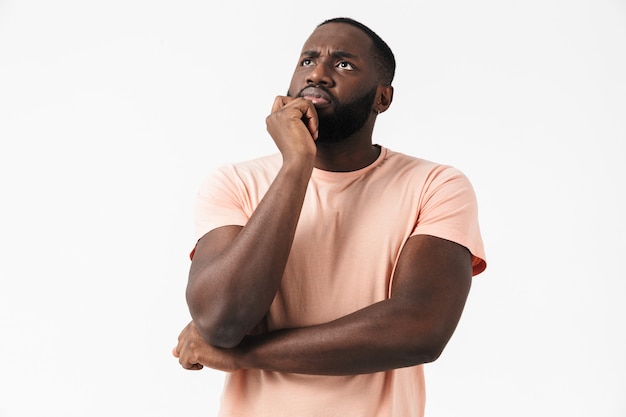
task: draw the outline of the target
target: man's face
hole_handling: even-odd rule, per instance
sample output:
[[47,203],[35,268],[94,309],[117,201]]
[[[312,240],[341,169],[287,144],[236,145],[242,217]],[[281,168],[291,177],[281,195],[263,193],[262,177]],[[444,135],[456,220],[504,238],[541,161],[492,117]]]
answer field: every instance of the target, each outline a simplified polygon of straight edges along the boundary
[[329,23],[316,29],[305,44],[291,82],[288,95],[295,97],[302,97],[313,102],[319,117],[319,134],[318,141],[333,142],[347,138],[357,132],[372,115],[377,92],[377,77],[371,52],[371,39],[357,28],[345,23]]

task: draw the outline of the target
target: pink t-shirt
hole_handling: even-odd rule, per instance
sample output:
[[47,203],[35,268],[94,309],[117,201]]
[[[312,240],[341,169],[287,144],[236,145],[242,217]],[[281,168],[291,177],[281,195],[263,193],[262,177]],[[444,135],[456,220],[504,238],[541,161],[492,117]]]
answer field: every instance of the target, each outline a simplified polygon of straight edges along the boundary
[[[417,234],[428,234],[456,242],[468,248],[472,254],[474,275],[484,271],[486,264],[477,217],[477,207],[474,192],[467,178],[456,169],[398,153],[382,147],[380,156],[374,163],[360,170],[349,172],[332,172],[315,169],[310,180],[290,255],[280,288],[266,317],[267,330],[308,326],[331,321],[389,297],[393,272],[399,255],[408,238]],[[318,376],[247,370],[227,374],[220,412],[221,417],[418,417],[423,415],[425,395],[422,365],[383,372],[352,376]],[[243,163],[223,166],[206,180],[198,195],[195,220],[197,238],[220,226],[245,224],[271,184],[282,164],[282,155],[276,154]]]

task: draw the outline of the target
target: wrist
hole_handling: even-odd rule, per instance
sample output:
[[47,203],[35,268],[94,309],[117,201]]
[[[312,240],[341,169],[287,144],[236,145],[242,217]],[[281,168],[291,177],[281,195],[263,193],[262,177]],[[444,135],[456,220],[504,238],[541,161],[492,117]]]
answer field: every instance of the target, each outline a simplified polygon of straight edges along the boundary
[[302,171],[305,172],[312,169],[315,163],[316,153],[285,153],[282,155],[283,161],[283,169]]
[[300,155],[297,157],[288,158],[283,155],[283,162],[280,173],[291,180],[300,180],[307,184],[309,180],[315,164],[315,156],[308,156]]
[[258,368],[255,359],[255,349],[254,351],[255,340],[259,337],[250,335],[245,337],[242,341],[236,348],[236,357],[237,367],[239,370],[254,369]]

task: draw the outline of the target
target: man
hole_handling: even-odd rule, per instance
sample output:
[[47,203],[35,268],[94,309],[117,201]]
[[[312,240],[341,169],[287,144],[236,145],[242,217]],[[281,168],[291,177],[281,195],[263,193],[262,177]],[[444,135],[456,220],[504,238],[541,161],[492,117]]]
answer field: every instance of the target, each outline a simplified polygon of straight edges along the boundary
[[374,32],[352,19],[338,18],[321,23],[305,43],[286,96],[278,96],[265,123],[280,153],[251,161],[222,167],[207,180],[199,194],[196,215],[198,241],[193,253],[186,298],[193,320],[182,332],[174,352],[185,369],[200,369],[205,366],[228,372],[219,416],[362,417],[407,417],[424,415],[424,386],[422,364],[435,360],[441,353],[458,323],[470,288],[471,278],[486,268],[474,194],[469,181],[456,169],[391,151],[372,142],[372,134],[377,115],[387,110],[392,102],[395,61],[390,49]]

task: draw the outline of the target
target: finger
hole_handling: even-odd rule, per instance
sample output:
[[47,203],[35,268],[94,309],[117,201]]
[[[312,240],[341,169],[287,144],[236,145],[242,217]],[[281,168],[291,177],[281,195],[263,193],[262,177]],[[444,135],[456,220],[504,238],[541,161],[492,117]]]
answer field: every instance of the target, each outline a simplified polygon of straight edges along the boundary
[[286,96],[277,96],[274,101],[272,108],[272,113],[280,109],[286,105],[294,100],[294,98]]
[[184,359],[182,358],[184,357],[180,357],[179,360],[180,365],[185,369],[190,370],[199,370],[203,368],[203,365],[197,362],[191,362],[188,360],[186,360],[190,358]]
[[314,140],[316,140],[318,136],[319,125],[319,121],[317,113],[313,104],[307,101],[308,104],[302,118],[303,121],[307,127]]
[[178,358],[179,356],[178,346],[177,346],[173,348],[172,353],[174,357]]
[[186,363],[181,363],[181,365],[184,369],[189,370],[199,370],[203,369],[203,365],[198,363],[192,363],[184,362]]
[[298,110],[302,115],[298,115],[298,119],[302,120],[305,125],[314,139],[317,139],[318,130],[319,124],[317,112],[312,102],[308,100],[302,98],[298,98],[284,97],[287,99],[283,107],[291,107]]
[[194,322],[190,322],[183,328],[179,334],[178,338],[179,344],[182,339],[183,339],[185,334],[186,334],[191,323],[193,323]]

